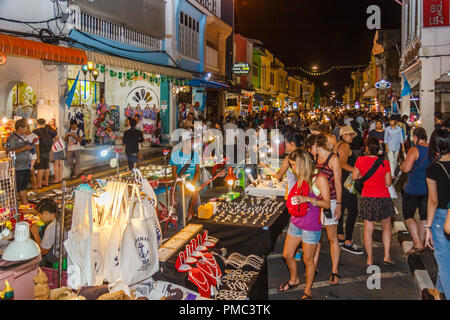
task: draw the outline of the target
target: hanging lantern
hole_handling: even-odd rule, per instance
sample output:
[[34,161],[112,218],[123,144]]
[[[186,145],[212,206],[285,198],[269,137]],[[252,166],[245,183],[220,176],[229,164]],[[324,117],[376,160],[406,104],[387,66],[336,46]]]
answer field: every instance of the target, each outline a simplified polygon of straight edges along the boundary
[[139,75],[138,71],[135,71],[134,74],[135,77],[138,77]]
[[103,73],[105,72],[105,66],[103,65],[101,66],[100,67],[100,72]]
[[99,75],[99,71],[96,69],[95,68],[92,72],[92,76],[94,77],[94,81],[96,81],[96,80]]
[[89,71],[92,71],[94,68],[94,63],[90,61],[87,63],[87,67]]
[[85,76],[86,76],[86,75],[88,71],[88,65],[83,65],[81,68],[81,69]]
[[122,72],[119,72],[118,77],[120,79],[122,79]]

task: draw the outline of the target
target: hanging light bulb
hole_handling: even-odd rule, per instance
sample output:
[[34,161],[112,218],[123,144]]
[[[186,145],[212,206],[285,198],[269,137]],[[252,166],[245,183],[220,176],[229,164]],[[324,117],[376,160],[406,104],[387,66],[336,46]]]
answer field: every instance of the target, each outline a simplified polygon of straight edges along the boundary
[[81,68],[81,69],[85,76],[86,76],[87,72],[89,71],[88,66],[89,65],[83,65]]
[[99,71],[96,69],[95,68],[92,72],[92,74],[94,78],[95,81],[99,75]]
[[87,69],[90,71],[94,70],[94,63],[91,61],[90,60],[87,64]]

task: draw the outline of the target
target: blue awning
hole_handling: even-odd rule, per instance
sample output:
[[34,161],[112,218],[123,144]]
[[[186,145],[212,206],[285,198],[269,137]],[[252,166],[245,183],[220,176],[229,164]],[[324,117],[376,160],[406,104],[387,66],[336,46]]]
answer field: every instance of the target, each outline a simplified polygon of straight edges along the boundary
[[197,87],[202,87],[220,90],[226,90],[230,87],[229,86],[218,82],[212,81],[208,81],[201,79],[191,79],[187,84],[188,86]]

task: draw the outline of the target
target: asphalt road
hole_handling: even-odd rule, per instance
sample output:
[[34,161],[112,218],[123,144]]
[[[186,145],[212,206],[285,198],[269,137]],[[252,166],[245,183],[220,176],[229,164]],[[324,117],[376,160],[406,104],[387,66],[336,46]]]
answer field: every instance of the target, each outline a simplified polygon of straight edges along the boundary
[[[340,284],[331,286],[329,280],[331,269],[331,261],[328,241],[326,237],[322,237],[322,248],[320,254],[318,266],[319,272],[315,280],[312,291],[312,300],[418,300],[420,296],[417,286],[404,256],[403,251],[397,238],[393,235],[391,247],[391,257],[396,265],[387,267],[382,265],[383,257],[383,246],[381,240],[381,225],[379,224],[374,232],[374,264],[380,265],[380,289],[368,289],[367,282],[371,274],[367,274],[365,269],[366,255],[357,255],[341,250],[339,266]],[[298,271],[300,282],[298,287],[287,292],[279,293],[277,289],[279,285],[289,280],[289,272],[282,256],[283,246],[287,231],[287,227],[278,239],[273,252],[268,256],[268,272],[269,300],[299,300],[303,292],[305,281],[304,275],[305,270],[302,262],[298,262],[299,266]],[[358,218],[354,232],[353,240],[356,245],[363,247],[363,222]]]

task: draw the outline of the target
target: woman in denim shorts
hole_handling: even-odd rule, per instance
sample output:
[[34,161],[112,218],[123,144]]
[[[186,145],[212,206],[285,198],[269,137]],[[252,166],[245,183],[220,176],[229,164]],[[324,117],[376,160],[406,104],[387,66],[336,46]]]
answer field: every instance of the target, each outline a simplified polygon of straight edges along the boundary
[[[298,195],[292,197],[288,197],[288,207],[291,214],[296,210],[304,210],[307,212],[302,216],[292,216],[283,251],[283,256],[285,260],[291,276],[290,280],[279,287],[279,292],[284,292],[292,289],[300,284],[297,272],[297,263],[294,258],[295,253],[300,242],[302,243],[303,257],[306,270],[306,285],[301,300],[307,300],[311,299],[311,290],[316,270],[314,262],[314,255],[321,236],[322,225],[320,220],[321,208],[330,208],[330,195],[328,179],[322,173],[314,177],[313,174],[315,168],[312,159],[306,151],[300,150],[296,150],[289,155],[289,161],[298,181],[294,188],[301,189],[306,185],[308,196]],[[306,207],[301,205],[306,203]]]

